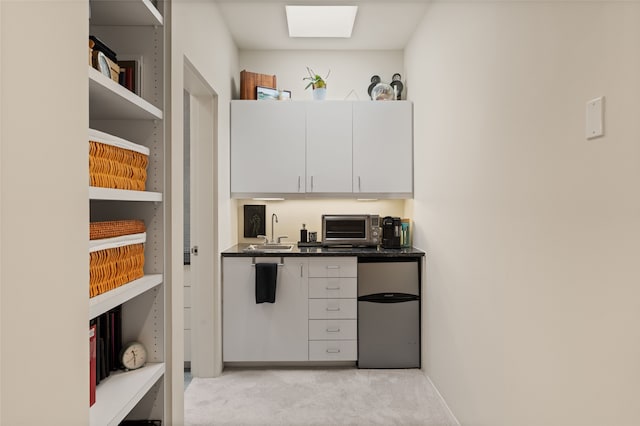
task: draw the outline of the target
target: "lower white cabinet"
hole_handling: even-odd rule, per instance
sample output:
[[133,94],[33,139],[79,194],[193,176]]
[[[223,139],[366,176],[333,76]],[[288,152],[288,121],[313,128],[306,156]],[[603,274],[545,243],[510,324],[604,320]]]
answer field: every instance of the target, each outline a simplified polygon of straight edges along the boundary
[[[279,257],[223,257],[223,362],[282,362],[305,361],[357,361],[357,257]],[[278,263],[275,303],[255,303],[255,263]]]
[[357,361],[357,257],[332,257],[330,258],[314,258],[309,260],[309,361]]
[[[236,257],[224,257],[223,262],[223,361],[228,362],[255,361],[308,361],[308,296],[307,259],[292,257],[258,257],[254,258]],[[275,303],[255,303],[255,267],[252,262],[278,263]]]
[[357,319],[357,299],[353,298],[354,299],[309,299],[309,319]]
[[353,340],[321,341],[309,341],[309,359],[313,361],[353,361],[357,360],[357,341]]
[[346,320],[309,320],[309,340],[353,340],[357,339],[357,319],[348,319]]
[[357,278],[325,278],[309,277],[309,298],[357,298]]

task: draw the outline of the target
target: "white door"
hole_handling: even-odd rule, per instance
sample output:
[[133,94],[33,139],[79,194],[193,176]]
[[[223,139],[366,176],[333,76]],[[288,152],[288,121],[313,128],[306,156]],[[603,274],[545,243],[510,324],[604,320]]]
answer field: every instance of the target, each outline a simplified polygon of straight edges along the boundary
[[307,173],[306,192],[319,193],[349,193],[353,192],[352,183],[352,102],[339,101],[307,102],[306,126],[307,130],[306,140],[307,146]]
[[353,106],[353,177],[354,193],[380,193],[411,194],[413,190],[413,132],[412,103],[407,101],[379,101],[375,102],[355,102]]
[[189,142],[190,148],[189,163],[185,165],[185,175],[188,169],[190,187],[184,190],[189,192],[189,210],[191,257],[190,255],[191,309],[191,331],[190,335],[191,353],[191,370],[194,377],[213,377],[221,372],[221,358],[219,320],[220,287],[217,281],[219,266],[219,254],[217,230],[217,201],[218,189],[217,172],[217,95],[195,69],[190,66],[185,66],[185,88],[190,94]]
[[234,196],[244,194],[248,196],[255,195],[297,193],[304,193],[305,167],[305,109],[295,102],[257,101],[231,101],[231,191]]

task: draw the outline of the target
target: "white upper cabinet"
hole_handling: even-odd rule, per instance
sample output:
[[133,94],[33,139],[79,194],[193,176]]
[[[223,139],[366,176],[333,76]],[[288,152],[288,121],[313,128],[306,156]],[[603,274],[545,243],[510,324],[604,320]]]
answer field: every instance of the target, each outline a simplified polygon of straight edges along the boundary
[[306,147],[307,151],[306,188],[308,193],[353,193],[351,169],[352,165],[352,103],[340,101],[324,101],[307,104],[306,115]]
[[353,171],[354,193],[373,194],[404,194],[411,196],[413,189],[413,136],[412,103],[405,101],[357,102],[353,104]]
[[364,102],[336,101],[231,101],[231,195],[235,198],[268,197],[324,197],[411,198],[413,194],[413,122],[411,101]]
[[305,193],[305,109],[295,102],[259,101],[233,101],[231,105],[231,194],[260,195],[279,194]]

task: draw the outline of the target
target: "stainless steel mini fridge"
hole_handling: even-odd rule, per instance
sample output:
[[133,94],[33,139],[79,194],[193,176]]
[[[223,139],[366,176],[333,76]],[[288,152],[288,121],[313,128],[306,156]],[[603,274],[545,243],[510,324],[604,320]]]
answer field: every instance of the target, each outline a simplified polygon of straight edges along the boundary
[[420,368],[420,258],[380,258],[359,258],[358,263],[358,368]]

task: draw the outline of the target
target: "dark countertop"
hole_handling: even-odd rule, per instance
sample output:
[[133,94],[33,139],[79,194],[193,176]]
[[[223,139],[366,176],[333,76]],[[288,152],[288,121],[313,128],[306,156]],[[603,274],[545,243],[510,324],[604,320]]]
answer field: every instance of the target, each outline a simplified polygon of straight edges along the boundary
[[346,248],[342,247],[338,248],[316,247],[300,247],[294,246],[291,252],[264,253],[266,252],[246,252],[242,251],[251,244],[243,243],[231,247],[225,250],[220,254],[224,257],[289,257],[312,256],[323,256],[327,257],[334,256],[380,257],[422,257],[426,253],[416,248],[391,249],[387,249],[379,247],[366,247]]

